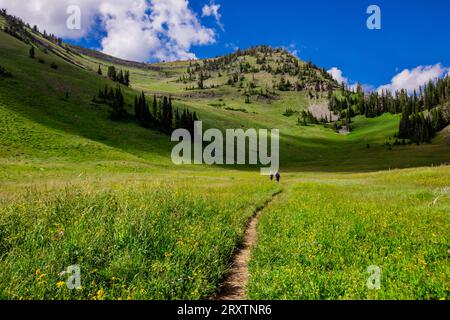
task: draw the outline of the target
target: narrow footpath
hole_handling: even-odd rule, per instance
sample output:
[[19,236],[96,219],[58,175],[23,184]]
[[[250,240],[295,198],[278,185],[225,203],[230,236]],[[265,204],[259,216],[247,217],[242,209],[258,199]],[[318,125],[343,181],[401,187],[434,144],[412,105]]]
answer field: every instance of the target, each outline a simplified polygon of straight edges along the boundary
[[264,206],[257,210],[248,223],[241,248],[238,249],[233,257],[233,261],[231,269],[229,272],[227,277],[222,285],[219,293],[215,298],[215,300],[246,300],[246,288],[249,278],[249,273],[248,266],[250,259],[252,249],[256,246],[258,237],[257,232],[257,226],[262,212],[267,208],[270,203],[272,203],[281,192],[281,191],[272,196],[272,198],[266,202]]

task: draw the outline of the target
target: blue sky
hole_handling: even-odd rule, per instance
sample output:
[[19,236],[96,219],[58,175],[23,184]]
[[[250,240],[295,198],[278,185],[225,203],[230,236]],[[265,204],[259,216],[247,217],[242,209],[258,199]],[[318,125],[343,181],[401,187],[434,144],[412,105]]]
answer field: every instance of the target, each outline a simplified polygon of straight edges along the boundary
[[[404,69],[411,69],[421,65],[434,65],[441,62],[444,66],[450,66],[450,1],[442,0],[393,0],[367,0],[323,0],[305,1],[285,0],[276,2],[267,0],[221,1],[222,22],[225,27],[225,32],[219,34],[217,45],[194,48],[194,52],[200,57],[219,55],[230,50],[224,44],[235,44],[243,48],[258,44],[268,44],[276,46],[287,46],[294,45],[302,59],[310,60],[328,70],[332,67],[337,67],[351,80],[375,86],[389,83],[393,76]],[[381,8],[382,30],[370,30],[366,28],[367,7],[372,4],[376,4]],[[205,1],[193,1],[192,5],[197,12]]]
[[[304,60],[311,60],[316,64],[328,70],[334,70],[333,75],[351,85],[357,81],[374,89],[384,85],[393,90],[403,87],[410,90],[417,87],[429,79],[447,74],[450,70],[450,0],[281,0],[277,1],[261,0],[61,0],[57,1],[35,0],[0,0],[0,6],[30,23],[62,37],[69,42],[101,50],[112,55],[131,60],[143,61],[167,60],[214,57],[234,51],[236,47],[244,48],[261,44],[287,47]],[[68,30],[66,23],[68,6],[75,4],[82,8],[82,30]],[[382,30],[370,30],[365,26],[369,15],[365,12],[372,3],[381,7]]]

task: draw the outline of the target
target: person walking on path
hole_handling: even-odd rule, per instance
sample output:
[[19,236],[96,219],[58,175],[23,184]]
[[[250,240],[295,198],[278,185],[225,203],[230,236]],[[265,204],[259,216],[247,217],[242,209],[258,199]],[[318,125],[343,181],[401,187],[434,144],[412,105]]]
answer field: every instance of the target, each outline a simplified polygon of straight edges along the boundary
[[277,172],[275,176],[277,182],[279,183],[281,179],[281,176],[279,172]]

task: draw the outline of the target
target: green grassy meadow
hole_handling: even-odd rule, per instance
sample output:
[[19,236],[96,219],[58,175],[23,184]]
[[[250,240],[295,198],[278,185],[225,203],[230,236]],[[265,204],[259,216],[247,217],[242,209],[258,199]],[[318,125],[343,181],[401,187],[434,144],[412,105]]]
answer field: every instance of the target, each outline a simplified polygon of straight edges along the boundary
[[[61,189],[43,191],[37,188],[2,202],[0,217],[1,235],[0,290],[2,299],[199,299],[213,295],[220,281],[226,273],[229,259],[237,243],[242,240],[244,225],[254,211],[266,201],[277,188],[264,180],[256,185],[248,179],[195,177],[178,179],[139,174],[133,179],[128,176],[116,179],[60,185]],[[66,277],[60,275],[61,271],[74,264],[80,265],[82,276],[82,289],[69,291],[64,284]],[[196,184],[197,179],[208,180],[206,185]]]
[[[361,174],[336,175],[322,174],[289,177],[293,187],[265,211],[258,228],[259,240],[250,264],[251,280],[248,287],[249,299],[321,300],[350,299],[423,299],[428,300],[448,299],[450,294],[448,283],[450,272],[448,248],[450,219],[449,167],[442,167]],[[378,266],[381,270],[381,290],[369,290],[366,285],[369,275],[366,270],[371,266]]]
[[[70,63],[49,52],[37,49],[37,59],[28,58],[29,46],[0,31],[0,65],[12,73],[13,77],[0,79],[0,299],[206,299],[214,295],[230,267],[232,255],[241,242],[248,219],[278,191],[283,192],[262,214],[258,229],[259,239],[250,264],[251,279],[247,297],[257,299],[445,299],[450,298],[448,253],[450,150],[447,141],[448,131],[441,133],[431,144],[385,147],[398,130],[399,116],[387,115],[374,119],[353,118],[354,132],[345,136],[319,125],[298,126],[296,117],[283,117],[286,108],[308,109],[308,99],[303,92],[283,92],[273,101],[252,101],[247,105],[239,88],[223,86],[202,92],[185,90],[186,85],[176,82],[187,66],[187,62],[159,64],[160,71],[122,67],[131,71],[131,88],[121,86],[130,114],[134,97],[142,90],[148,95],[172,95],[175,106],[196,111],[207,128],[280,128],[283,183],[278,185],[261,176],[257,167],[175,166],[170,159],[172,144],[169,136],[143,128],[134,120],[115,122],[110,119],[108,106],[91,102],[99,89],[115,83],[96,73],[99,63],[106,74],[107,62],[55,48],[77,64]],[[66,289],[61,271],[73,264],[81,265],[82,289],[73,291]],[[381,290],[368,292],[365,286],[366,267],[377,264],[383,269]],[[254,77],[261,88],[268,84],[267,74],[261,73]],[[208,83],[220,84],[223,79],[213,76]],[[50,68],[51,63],[56,63],[59,69]]]

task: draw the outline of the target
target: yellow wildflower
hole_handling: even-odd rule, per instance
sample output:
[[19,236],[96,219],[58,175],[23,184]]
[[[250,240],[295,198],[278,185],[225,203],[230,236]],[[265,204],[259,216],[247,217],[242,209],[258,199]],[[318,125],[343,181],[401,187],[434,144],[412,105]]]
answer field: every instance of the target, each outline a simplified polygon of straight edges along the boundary
[[105,293],[102,287],[99,291],[98,289],[97,295],[97,299],[100,300],[104,300]]

